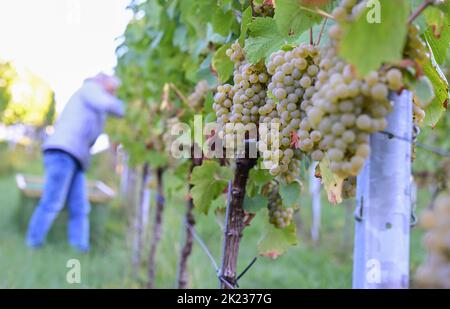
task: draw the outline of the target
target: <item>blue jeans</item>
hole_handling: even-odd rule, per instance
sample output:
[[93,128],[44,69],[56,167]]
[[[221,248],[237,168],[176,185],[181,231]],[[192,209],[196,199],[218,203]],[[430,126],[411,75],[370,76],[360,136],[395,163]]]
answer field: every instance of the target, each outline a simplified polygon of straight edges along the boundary
[[69,243],[79,251],[86,252],[89,250],[89,217],[90,207],[87,195],[86,184],[84,173],[79,164],[73,157],[63,151],[55,150],[44,151],[45,180],[43,192],[41,199],[30,221],[27,236],[27,244],[31,247],[36,248],[43,245],[47,234],[54,220],[67,202],[69,219],[68,226],[68,237]]

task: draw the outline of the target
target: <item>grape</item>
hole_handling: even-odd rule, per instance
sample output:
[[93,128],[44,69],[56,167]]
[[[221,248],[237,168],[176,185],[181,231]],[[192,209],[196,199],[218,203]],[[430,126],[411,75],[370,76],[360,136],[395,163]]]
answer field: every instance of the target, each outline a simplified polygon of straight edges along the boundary
[[[315,84],[320,73],[320,69],[314,58],[319,54],[316,47],[305,44],[302,44],[288,51],[280,50],[271,55],[267,66],[269,74],[268,95],[264,106],[260,107],[259,114],[268,116],[260,121],[267,123],[274,119],[280,119],[280,127],[279,148],[281,152],[279,166],[275,166],[270,170],[271,174],[285,181],[290,182],[296,179],[299,175],[298,163],[303,152],[310,153],[317,148],[322,136],[321,132],[317,131],[311,135],[312,129],[308,121],[302,121],[312,105],[310,100],[315,92]],[[323,157],[323,152],[317,152],[314,157],[319,158]],[[302,152],[294,151],[295,147],[299,148]],[[266,164],[275,163],[264,160]]]
[[386,77],[390,88],[396,91],[400,90],[402,87],[403,86],[402,75],[401,71],[395,68],[392,69],[391,69],[386,73]]
[[203,81],[198,82],[193,93],[189,96],[187,100],[190,107],[197,110],[202,107],[203,104],[206,96],[209,90],[209,87],[207,82],[203,80]]
[[427,231],[423,239],[423,243],[427,250],[427,259],[418,269],[414,279],[415,284],[419,287],[424,288],[450,288],[450,230],[449,226],[450,218],[450,197],[447,192],[440,196],[433,205],[433,209],[428,209],[423,212],[420,218],[420,225]]
[[[225,84],[217,87],[217,92],[214,97],[213,109],[216,111],[217,121],[222,127],[222,131],[225,127],[225,134],[221,134],[225,140],[225,147],[236,147],[234,141],[238,138],[245,138],[247,132],[252,133],[256,136],[256,132],[252,132],[260,120],[260,116],[271,112],[273,107],[265,103],[268,75],[264,65],[252,65],[247,62],[244,50],[236,40],[226,52],[226,53],[234,63],[234,70],[233,77],[234,85]],[[241,147],[243,141],[237,141]]]
[[[310,84],[314,91],[306,104],[300,106],[305,109],[307,119],[312,131],[320,133],[321,137],[317,147],[330,161],[330,167],[333,172],[345,179],[356,176],[364,165],[364,160],[368,157],[370,149],[368,142],[370,134],[385,129],[387,123],[385,118],[392,108],[388,96],[390,90],[396,91],[403,87],[402,72],[396,68],[387,69],[383,67],[379,70],[370,72],[364,77],[357,76],[352,66],[338,56],[338,49],[339,41],[342,35],[342,25],[347,21],[354,20],[360,10],[365,8],[353,0],[345,0],[331,12],[336,22],[328,31],[330,39],[325,48],[321,49],[317,57],[318,71],[311,69],[311,76],[317,73],[315,83]],[[319,152],[314,153],[314,159],[323,157]],[[417,119],[422,115],[419,111]],[[306,81],[304,86],[309,86]],[[306,128],[306,124],[300,123]],[[298,135],[303,137],[303,133]]]
[[294,212],[292,208],[287,208],[283,207],[281,197],[279,193],[277,185],[273,185],[269,197],[268,209],[269,211],[269,222],[277,228],[282,229],[290,225],[292,221],[293,217],[293,212]]

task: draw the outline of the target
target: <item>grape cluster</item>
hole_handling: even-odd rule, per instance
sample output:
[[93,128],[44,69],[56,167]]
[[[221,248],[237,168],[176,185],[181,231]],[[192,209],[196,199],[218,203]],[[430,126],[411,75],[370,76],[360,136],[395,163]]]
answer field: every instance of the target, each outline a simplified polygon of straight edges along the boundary
[[433,210],[429,209],[422,214],[420,221],[421,226],[428,231],[425,235],[423,241],[428,253],[426,262],[418,268],[415,278],[415,282],[419,287],[426,288],[450,288],[450,195],[444,195],[437,199]]
[[[288,182],[293,181],[298,175],[299,160],[302,152],[311,152],[321,137],[319,132],[312,130],[306,120],[302,120],[306,115],[306,111],[311,104],[311,99],[315,91],[314,86],[319,70],[317,63],[319,53],[317,47],[306,44],[302,44],[288,51],[280,50],[270,56],[267,68],[271,78],[268,88],[268,95],[264,105],[259,110],[261,124],[266,124],[267,130],[260,130],[260,135],[259,149],[262,154],[264,162],[271,164],[270,173],[274,176],[280,175]],[[279,137],[276,144],[271,138],[272,134],[271,129],[272,124],[279,124]],[[296,134],[300,128],[300,134]]]
[[282,229],[290,225],[292,221],[293,215],[294,210],[291,208],[287,208],[283,207],[281,197],[276,186],[275,186],[270,194],[269,199],[268,207],[269,213],[269,222],[277,228]]
[[[229,148],[234,147],[235,138],[245,138],[245,132],[252,131],[255,137],[257,132],[255,132],[259,119],[259,108],[264,104],[266,95],[266,85],[269,78],[264,64],[251,65],[246,61],[244,50],[237,41],[230,46],[232,47],[225,52],[234,63],[233,85],[227,84],[219,86],[215,95],[213,107],[216,112],[217,121],[222,127],[222,135],[225,141],[225,147]],[[243,141],[237,140],[238,145]]]
[[[318,144],[318,151],[325,153],[330,162],[330,169],[339,176],[345,178],[358,175],[370,151],[369,142],[369,135],[377,131],[383,130],[387,124],[385,117],[391,109],[391,103],[388,97],[389,90],[397,91],[403,87],[402,74],[400,70],[396,68],[385,69],[371,72],[363,78],[358,77],[350,64],[338,57],[337,52],[340,36],[342,32],[339,21],[353,18],[355,11],[355,1],[343,1],[332,13],[338,22],[329,29],[331,39],[327,47],[321,50],[320,57],[319,71],[314,93],[311,99],[312,104],[307,109],[307,117],[309,126],[320,134],[321,138]],[[321,155],[312,154],[313,160],[321,160]],[[303,131],[298,133],[303,136]]]
[[195,110],[201,108],[203,105],[206,96],[209,90],[209,85],[204,79],[196,84],[194,91],[188,98],[188,102],[189,106],[190,107]]

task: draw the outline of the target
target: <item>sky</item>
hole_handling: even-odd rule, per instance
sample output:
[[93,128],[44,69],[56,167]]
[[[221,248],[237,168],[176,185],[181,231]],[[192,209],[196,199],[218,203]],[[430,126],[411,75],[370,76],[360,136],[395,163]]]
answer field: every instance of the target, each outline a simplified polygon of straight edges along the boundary
[[20,67],[27,68],[47,81],[56,93],[57,111],[61,109],[70,97],[87,77],[92,76],[101,71],[111,73],[116,63],[115,50],[119,42],[117,38],[124,32],[126,25],[131,17],[131,12],[125,9],[130,0],[0,0],[0,60],[10,60]]

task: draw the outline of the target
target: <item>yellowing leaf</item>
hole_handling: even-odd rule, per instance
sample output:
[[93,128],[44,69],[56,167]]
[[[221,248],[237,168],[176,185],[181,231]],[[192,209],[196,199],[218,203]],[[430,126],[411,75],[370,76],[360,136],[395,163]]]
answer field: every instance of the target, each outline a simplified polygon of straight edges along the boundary
[[258,250],[260,255],[275,259],[286,252],[290,246],[297,245],[298,239],[296,233],[296,226],[294,222],[290,225],[283,229],[276,228],[272,225],[267,222],[265,226],[266,231],[258,243]]
[[446,111],[449,98],[449,92],[448,83],[443,73],[439,67],[434,60],[433,56],[423,67],[424,73],[431,83],[434,89],[435,98],[431,102],[425,109],[426,115],[425,114],[424,124],[428,126],[434,127],[440,119],[445,111]]
[[320,174],[322,178],[322,183],[326,192],[327,192],[328,200],[333,204],[338,204],[342,202],[342,194],[343,178],[336,175],[330,170],[330,164],[329,159],[325,158],[319,163]]

